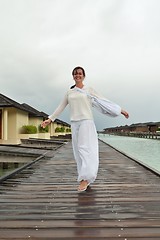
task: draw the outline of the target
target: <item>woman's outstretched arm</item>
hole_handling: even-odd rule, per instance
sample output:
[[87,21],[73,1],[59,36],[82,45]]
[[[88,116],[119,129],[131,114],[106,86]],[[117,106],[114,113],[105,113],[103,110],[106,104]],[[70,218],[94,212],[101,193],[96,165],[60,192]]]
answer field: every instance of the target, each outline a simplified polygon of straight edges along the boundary
[[45,128],[45,127],[55,120],[65,108],[67,106],[68,102],[67,97],[67,93],[62,101],[53,113],[49,116],[47,120],[46,120],[41,123],[41,127]]

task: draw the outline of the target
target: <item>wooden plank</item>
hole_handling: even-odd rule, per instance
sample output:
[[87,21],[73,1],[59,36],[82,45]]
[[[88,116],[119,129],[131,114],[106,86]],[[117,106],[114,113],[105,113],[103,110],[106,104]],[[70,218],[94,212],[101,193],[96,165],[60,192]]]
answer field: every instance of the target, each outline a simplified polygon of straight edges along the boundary
[[123,239],[134,238],[142,238],[144,239],[148,237],[149,238],[156,238],[160,236],[160,229],[156,228],[137,228],[136,231],[132,228],[123,229],[121,228],[89,228],[91,227],[83,228],[76,228],[72,229],[68,228],[53,229],[52,228],[46,229],[39,229],[38,227],[34,226],[30,230],[29,228],[26,232],[26,229],[19,229],[18,231],[15,229],[10,230],[10,229],[5,230],[1,230],[1,238],[5,238],[9,236],[12,236],[13,240],[15,237],[16,239],[29,238],[48,239],[46,238],[59,239],[59,238],[64,239],[66,236],[71,239],[73,238],[77,239],[77,238],[81,239],[86,238],[92,238],[99,237],[99,239],[104,238],[114,238],[118,237]]
[[12,220],[0,221],[0,229],[19,229],[23,228],[24,229],[33,228],[33,226],[38,226],[38,228],[43,228],[41,229],[50,228],[82,228],[80,227],[88,228],[86,227],[95,228],[104,228],[108,227],[115,228],[144,228],[150,226],[148,227],[156,228],[160,228],[160,223],[159,219],[143,219],[139,219],[135,221],[134,219],[130,219],[129,221],[125,219],[120,221],[113,219],[105,220],[101,220],[97,221],[97,219],[85,220],[81,221],[77,219],[73,220],[69,220],[69,218],[67,221],[62,219],[60,220],[33,220],[31,219],[30,221],[26,220]]
[[85,193],[77,193],[76,171],[76,167],[71,148],[71,142],[54,152],[54,157],[50,159],[44,159],[38,162],[13,178],[6,181],[0,186],[0,239],[37,239],[106,239],[115,240],[119,239],[134,240],[152,240],[160,239],[160,178],[120,153],[111,148],[100,141],[100,167],[97,179]]

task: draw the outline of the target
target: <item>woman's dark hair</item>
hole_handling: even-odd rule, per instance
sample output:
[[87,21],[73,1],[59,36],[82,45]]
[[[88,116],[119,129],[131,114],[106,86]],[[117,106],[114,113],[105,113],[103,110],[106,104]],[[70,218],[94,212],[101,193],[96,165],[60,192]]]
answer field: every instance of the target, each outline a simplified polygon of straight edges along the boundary
[[85,76],[85,71],[82,67],[78,66],[74,68],[72,72],[72,77],[77,70],[81,69],[83,73],[84,78]]
[[[76,71],[80,69],[82,70],[84,78],[85,76],[85,71],[82,67],[78,66],[74,68],[72,72],[72,77]],[[72,89],[77,85],[74,85],[69,88]]]
[[73,85],[69,88],[72,89],[77,85]]

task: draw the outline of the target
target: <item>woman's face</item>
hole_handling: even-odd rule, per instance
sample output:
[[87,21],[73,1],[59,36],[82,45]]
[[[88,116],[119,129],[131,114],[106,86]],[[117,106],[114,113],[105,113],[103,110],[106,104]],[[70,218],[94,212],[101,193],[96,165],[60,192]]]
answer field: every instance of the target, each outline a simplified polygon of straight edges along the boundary
[[82,69],[78,69],[74,71],[73,75],[73,79],[74,79],[76,83],[82,82],[83,81],[85,76],[84,77]]

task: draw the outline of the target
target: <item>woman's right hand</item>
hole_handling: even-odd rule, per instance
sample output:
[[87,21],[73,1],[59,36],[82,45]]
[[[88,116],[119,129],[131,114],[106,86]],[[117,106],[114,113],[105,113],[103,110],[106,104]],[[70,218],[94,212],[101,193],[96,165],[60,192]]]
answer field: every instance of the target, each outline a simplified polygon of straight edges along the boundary
[[46,120],[41,123],[41,127],[44,128],[51,123],[51,119],[48,119]]

